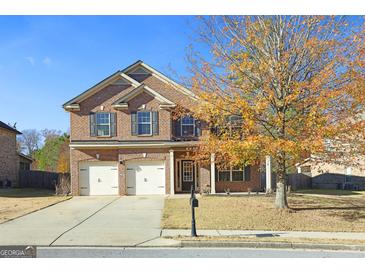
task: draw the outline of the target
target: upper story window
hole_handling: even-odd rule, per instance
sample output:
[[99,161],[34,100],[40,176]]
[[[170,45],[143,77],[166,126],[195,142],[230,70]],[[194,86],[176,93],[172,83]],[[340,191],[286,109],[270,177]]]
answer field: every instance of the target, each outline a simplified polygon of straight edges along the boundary
[[116,136],[116,113],[100,112],[96,112],[98,113],[90,113],[90,136],[95,137],[111,137]]
[[243,139],[243,135],[242,128],[243,121],[242,117],[239,115],[229,115],[231,116],[227,116],[222,124],[218,125],[215,126],[211,128],[211,133],[216,134],[214,135],[221,136],[222,134],[226,134],[226,136]]
[[159,133],[159,113],[156,111],[140,111],[136,112],[132,112],[131,115],[131,135],[134,136],[147,136],[158,135]]
[[181,136],[195,136],[195,120],[193,117],[189,116],[184,116],[186,117],[182,117],[181,122]]
[[96,130],[97,136],[110,136],[110,113],[96,113]]
[[138,135],[152,135],[152,113],[150,112],[137,112],[138,126]]

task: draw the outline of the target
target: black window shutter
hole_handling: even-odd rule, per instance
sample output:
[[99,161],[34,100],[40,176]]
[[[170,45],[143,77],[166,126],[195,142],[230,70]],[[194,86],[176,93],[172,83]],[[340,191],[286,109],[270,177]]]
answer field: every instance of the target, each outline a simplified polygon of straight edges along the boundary
[[215,182],[218,182],[218,170],[219,169],[215,168]]
[[91,113],[89,114],[90,120],[90,136],[93,137],[97,136],[96,119],[96,115],[95,113]]
[[158,119],[159,121],[158,113],[157,111],[153,111],[152,114],[152,134],[154,135],[158,135],[159,133],[159,123]]
[[134,136],[138,135],[137,126],[138,128],[137,119],[137,114],[136,112],[132,112],[131,115],[131,135]]
[[195,120],[195,136],[199,137],[200,135],[201,137],[201,124],[200,120]]
[[249,166],[245,166],[244,169],[244,179],[245,181],[249,181],[251,180],[250,175],[251,177],[251,166],[247,165]]
[[173,120],[173,124],[174,136],[177,137],[181,137],[181,123],[180,119],[176,119],[178,120]]
[[116,113],[110,113],[110,135],[113,136],[111,137],[116,136]]

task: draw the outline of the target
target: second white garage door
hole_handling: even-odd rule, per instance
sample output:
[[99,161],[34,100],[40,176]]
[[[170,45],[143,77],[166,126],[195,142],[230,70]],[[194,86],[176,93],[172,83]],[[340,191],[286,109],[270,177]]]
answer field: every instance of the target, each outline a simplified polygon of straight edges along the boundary
[[127,163],[126,167],[127,177],[126,176],[127,184],[127,195],[140,195],[161,194],[165,194],[165,165],[164,161],[146,161],[142,162],[141,161],[137,162],[131,162]]

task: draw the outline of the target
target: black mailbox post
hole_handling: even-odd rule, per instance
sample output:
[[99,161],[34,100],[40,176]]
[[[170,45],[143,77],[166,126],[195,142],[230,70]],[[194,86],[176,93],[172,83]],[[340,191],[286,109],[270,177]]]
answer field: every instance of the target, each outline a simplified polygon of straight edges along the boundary
[[197,237],[196,229],[195,218],[195,208],[199,206],[199,204],[198,200],[195,196],[195,186],[196,185],[192,184],[191,189],[191,195],[190,202],[192,213],[192,219],[191,236],[193,237]]

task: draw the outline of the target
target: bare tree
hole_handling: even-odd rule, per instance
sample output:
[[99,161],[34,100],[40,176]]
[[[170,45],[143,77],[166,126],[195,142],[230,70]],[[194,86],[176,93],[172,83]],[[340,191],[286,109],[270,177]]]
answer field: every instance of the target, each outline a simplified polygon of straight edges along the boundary
[[19,146],[21,151],[25,151],[23,152],[31,157],[37,149],[38,150],[41,144],[41,134],[35,129],[27,129],[22,131],[22,136],[21,134],[18,138]]
[[52,129],[45,129],[41,131],[41,134],[44,139],[45,143],[48,140],[56,138],[62,135],[62,132],[60,130]]

